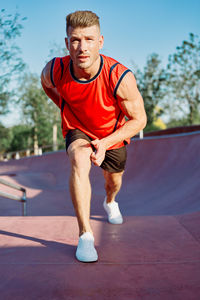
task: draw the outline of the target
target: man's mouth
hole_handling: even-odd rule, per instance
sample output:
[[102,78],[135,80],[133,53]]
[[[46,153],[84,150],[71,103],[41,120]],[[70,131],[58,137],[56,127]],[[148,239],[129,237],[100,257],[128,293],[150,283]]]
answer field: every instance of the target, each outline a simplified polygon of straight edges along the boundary
[[78,58],[80,61],[84,61],[88,58],[90,57],[88,56],[84,56],[80,55],[82,56],[78,56]]

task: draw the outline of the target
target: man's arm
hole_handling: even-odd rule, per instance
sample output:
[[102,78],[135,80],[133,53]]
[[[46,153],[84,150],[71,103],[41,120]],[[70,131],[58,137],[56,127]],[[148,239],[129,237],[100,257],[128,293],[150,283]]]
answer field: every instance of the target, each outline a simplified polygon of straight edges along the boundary
[[137,87],[136,81],[134,76],[130,71],[122,80],[117,91],[117,97],[119,105],[123,113],[128,117],[128,121],[120,128],[108,136],[100,140],[91,141],[97,151],[91,155],[91,159],[95,165],[100,165],[104,159],[105,155],[105,151],[110,147],[117,143],[125,140],[134,136],[135,135],[146,126],[147,120],[146,113],[144,107],[144,103],[141,95]]
[[41,83],[44,90],[48,97],[52,99],[55,104],[59,107],[59,95],[56,88],[53,85],[50,78],[50,73],[52,62],[53,61],[49,61],[42,71],[41,76]]

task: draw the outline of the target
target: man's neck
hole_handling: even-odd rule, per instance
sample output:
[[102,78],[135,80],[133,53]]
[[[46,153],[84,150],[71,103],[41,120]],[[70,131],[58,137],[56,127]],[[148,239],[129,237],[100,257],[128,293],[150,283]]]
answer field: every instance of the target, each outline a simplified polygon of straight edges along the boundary
[[84,81],[90,80],[92,78],[98,73],[100,66],[101,61],[100,54],[98,58],[91,67],[84,69],[77,67],[73,65],[73,69],[74,75],[77,79]]

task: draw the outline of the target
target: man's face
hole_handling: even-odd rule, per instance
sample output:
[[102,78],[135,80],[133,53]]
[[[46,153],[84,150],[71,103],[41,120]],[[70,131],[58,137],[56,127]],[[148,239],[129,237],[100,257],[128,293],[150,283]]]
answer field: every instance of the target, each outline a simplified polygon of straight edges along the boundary
[[65,39],[66,44],[67,48],[68,49],[72,60],[75,67],[77,67],[81,69],[87,69],[93,66],[93,65],[99,57],[99,51],[103,46],[103,36],[100,35],[100,31],[98,27],[99,26],[94,25],[90,27],[81,28],[81,27],[74,28],[70,27],[68,29],[68,38]]

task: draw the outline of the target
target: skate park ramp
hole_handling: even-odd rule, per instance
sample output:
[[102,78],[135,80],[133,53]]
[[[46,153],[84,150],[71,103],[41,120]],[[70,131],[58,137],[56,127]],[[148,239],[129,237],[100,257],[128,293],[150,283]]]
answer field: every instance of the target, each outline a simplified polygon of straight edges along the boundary
[[[114,225],[108,224],[102,205],[105,196],[103,178],[101,169],[93,166],[90,175],[92,187],[91,222],[95,238],[95,243],[99,256],[98,263],[86,264],[76,261],[75,254],[78,238],[78,228],[70,198],[68,184],[70,169],[68,159],[64,151],[55,152],[40,156],[0,162],[0,178],[5,179],[23,186],[27,191],[27,217],[21,217],[21,204],[12,200],[0,198],[0,294],[2,299],[129,299],[177,300],[200,299],[200,130],[186,133],[154,136],[147,137],[142,140],[134,139],[128,147],[128,159],[121,190],[117,197],[124,219],[124,225]],[[0,190],[11,193],[11,189],[0,185]]]

